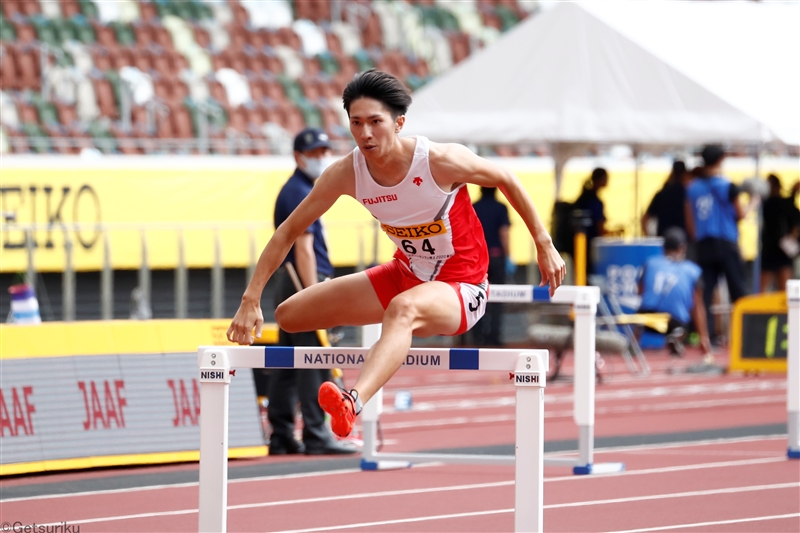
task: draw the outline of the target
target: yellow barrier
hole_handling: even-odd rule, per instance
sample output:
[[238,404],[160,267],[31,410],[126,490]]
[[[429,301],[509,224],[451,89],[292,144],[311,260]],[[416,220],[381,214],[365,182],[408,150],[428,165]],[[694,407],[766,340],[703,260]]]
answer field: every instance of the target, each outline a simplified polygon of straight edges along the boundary
[[[45,357],[137,354],[150,353],[193,353],[202,345],[232,345],[225,336],[231,321],[226,319],[206,319],[202,320],[158,320],[136,321],[129,320],[65,322],[48,322],[37,325],[0,324],[0,360]],[[261,337],[256,340],[257,344],[278,344],[278,329],[276,324],[264,324]]]

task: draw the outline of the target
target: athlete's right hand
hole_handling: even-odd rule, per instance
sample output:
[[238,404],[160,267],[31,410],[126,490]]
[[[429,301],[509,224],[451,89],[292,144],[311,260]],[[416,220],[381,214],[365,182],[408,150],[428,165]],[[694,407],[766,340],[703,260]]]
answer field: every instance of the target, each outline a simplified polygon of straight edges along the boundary
[[[262,334],[263,316],[258,300],[243,298],[239,308],[227,332],[227,337],[230,342],[234,342],[241,345],[251,345],[255,338],[259,338]],[[255,336],[252,334],[255,327]]]

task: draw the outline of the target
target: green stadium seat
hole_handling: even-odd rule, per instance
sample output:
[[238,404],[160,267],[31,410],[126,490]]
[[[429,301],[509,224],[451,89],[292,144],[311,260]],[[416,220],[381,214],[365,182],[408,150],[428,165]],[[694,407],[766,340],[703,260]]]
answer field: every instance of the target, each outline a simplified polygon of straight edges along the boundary
[[332,76],[340,72],[341,68],[338,61],[332,53],[328,51],[324,52],[316,56],[321,68],[324,73]]
[[515,12],[511,9],[506,6],[500,5],[495,7],[495,12],[499,19],[502,25],[502,31],[504,32],[508,30],[519,22],[519,18]]
[[94,44],[96,41],[96,37],[94,29],[88,22],[85,17],[79,17],[73,17],[72,21],[76,34],[78,40],[84,44]]
[[122,81],[118,71],[114,70],[107,70],[105,73],[106,78],[111,84],[114,96],[114,99],[118,109],[121,109],[121,101]]
[[74,40],[78,40],[78,37],[75,25],[72,21],[67,19],[58,18],[56,19],[51,19],[51,24],[56,34],[58,42],[62,45],[67,41]]
[[153,3],[156,9],[157,14],[159,18],[163,18],[168,15],[175,15],[175,7],[173,3],[166,0],[155,0]]
[[37,39],[42,43],[56,48],[60,47],[60,41],[53,25],[52,25],[50,20],[40,15],[35,15],[29,19],[35,30]]
[[30,96],[30,101],[36,109],[39,119],[40,124],[47,126],[60,123],[57,111],[52,103],[44,99],[41,93],[36,92],[32,92]]
[[190,3],[193,7],[195,14],[195,20],[214,20],[214,13],[212,9],[209,5],[205,3],[192,0]]
[[0,41],[7,42],[12,42],[16,40],[16,32],[13,25],[4,17],[0,17]]
[[122,46],[133,46],[136,41],[134,32],[130,24],[119,22],[112,22],[109,24],[115,32],[117,42]]
[[283,87],[286,97],[297,106],[300,106],[305,99],[300,84],[289,78],[284,74],[278,75],[278,80]]
[[367,70],[375,67],[375,64],[370,56],[366,50],[361,49],[352,55],[358,65],[358,69],[361,71]]
[[27,122],[22,125],[22,130],[28,138],[31,147],[38,153],[49,153],[49,139],[46,131],[41,125],[31,122]]
[[79,0],[79,4],[82,14],[86,17],[92,19],[98,19],[98,10],[96,6],[93,1],[89,0]]
[[117,141],[104,120],[98,120],[90,123],[89,126],[88,131],[94,142],[95,147],[102,152],[108,154],[113,153],[117,151]]

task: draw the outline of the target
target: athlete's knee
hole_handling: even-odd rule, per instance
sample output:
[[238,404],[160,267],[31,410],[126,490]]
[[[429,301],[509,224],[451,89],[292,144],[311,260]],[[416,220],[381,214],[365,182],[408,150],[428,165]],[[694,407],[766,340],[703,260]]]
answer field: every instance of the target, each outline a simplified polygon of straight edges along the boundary
[[416,302],[411,298],[406,295],[401,293],[392,299],[386,309],[385,314],[385,318],[397,322],[407,322],[410,326],[418,315],[418,310]]
[[296,333],[304,330],[302,327],[299,313],[296,312],[296,307],[287,301],[284,301],[277,306],[275,313],[275,320],[280,329],[289,333]]

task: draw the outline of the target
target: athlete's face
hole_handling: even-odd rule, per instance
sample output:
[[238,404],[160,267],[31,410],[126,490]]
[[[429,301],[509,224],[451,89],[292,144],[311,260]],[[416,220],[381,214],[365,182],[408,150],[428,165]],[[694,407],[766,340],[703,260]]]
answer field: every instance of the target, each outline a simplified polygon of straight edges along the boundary
[[359,148],[367,157],[383,155],[391,149],[404,123],[405,117],[401,116],[396,119],[393,118],[391,113],[380,101],[370,98],[361,98],[352,102],[350,106],[350,130]]

